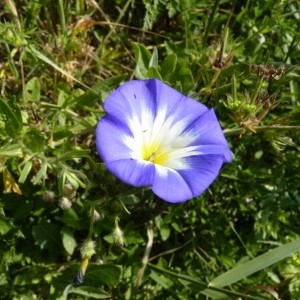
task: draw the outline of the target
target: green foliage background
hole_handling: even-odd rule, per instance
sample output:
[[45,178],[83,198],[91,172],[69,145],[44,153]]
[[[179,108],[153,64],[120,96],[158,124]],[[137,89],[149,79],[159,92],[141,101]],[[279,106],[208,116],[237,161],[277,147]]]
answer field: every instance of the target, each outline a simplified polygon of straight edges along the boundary
[[[0,299],[300,299],[300,259],[299,255],[300,201],[299,175],[300,161],[300,108],[299,93],[300,9],[298,1],[252,0],[245,1],[177,0],[104,0],[100,1],[70,0],[6,0],[0,4],[0,164],[0,234]],[[154,198],[150,189],[138,189],[127,186],[108,173],[95,150],[94,135],[96,124],[104,113],[102,104],[111,91],[126,80],[157,77],[182,92],[215,109],[234,155],[234,161],[224,167],[219,177],[203,195],[186,203],[171,205]],[[79,285],[71,284],[79,271],[86,242],[95,241],[95,254],[91,256],[83,283]]]

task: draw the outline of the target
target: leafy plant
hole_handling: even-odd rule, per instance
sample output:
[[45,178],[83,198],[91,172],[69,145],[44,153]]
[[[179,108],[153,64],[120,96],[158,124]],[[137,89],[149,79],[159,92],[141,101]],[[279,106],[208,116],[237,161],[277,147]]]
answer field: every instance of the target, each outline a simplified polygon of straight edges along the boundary
[[[0,6],[0,168],[0,232],[2,243],[0,250],[0,299],[273,299],[299,299],[299,276],[299,142],[299,5],[297,1],[250,1],[246,2],[177,0],[145,1],[120,0],[112,1],[33,1],[5,0]],[[156,198],[149,189],[133,188],[122,183],[106,170],[95,149],[94,137],[96,124],[104,114],[103,103],[112,90],[132,78],[143,79],[156,77],[185,94],[215,109],[234,156],[233,163],[224,167],[219,177],[205,194],[184,204],[168,205]]]

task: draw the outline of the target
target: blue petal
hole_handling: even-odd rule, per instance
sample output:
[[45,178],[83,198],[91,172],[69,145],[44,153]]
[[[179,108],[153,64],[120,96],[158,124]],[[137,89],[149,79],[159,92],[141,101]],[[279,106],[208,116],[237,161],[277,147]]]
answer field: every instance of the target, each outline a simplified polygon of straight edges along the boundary
[[110,94],[106,100],[104,106],[105,111],[109,114],[117,119],[126,125],[134,116],[138,118],[141,124],[142,122],[142,117],[144,114],[146,112],[155,117],[156,111],[156,102],[154,97],[155,93],[147,87],[148,80],[134,80],[124,84]]
[[183,202],[189,200],[194,197],[191,189],[189,185],[181,175],[176,171],[172,169],[159,166],[160,165],[155,165],[155,174],[152,189],[155,194],[162,199],[168,202],[176,203],[179,202]]
[[195,101],[195,100],[185,96],[169,86],[158,80],[154,78],[147,82],[147,86],[154,96],[156,103],[156,107],[159,108],[167,106],[166,118],[171,115],[175,123],[180,120],[185,119],[187,124],[193,121],[201,115],[208,111],[208,108],[199,102]]
[[152,185],[155,172],[155,168],[154,164],[146,161],[141,160],[127,159],[122,160],[109,162],[106,165],[109,170],[118,178],[124,182],[131,185],[138,187],[143,186],[148,186]]
[[194,140],[192,145],[197,146],[201,149],[201,148],[206,151],[202,154],[222,154],[224,158],[224,162],[232,162],[232,155],[227,142],[224,135],[213,109],[211,109],[202,115],[192,123],[189,126],[186,130],[192,132],[196,137]]
[[132,150],[123,142],[126,136],[130,137],[131,134],[127,127],[109,115],[105,115],[100,121],[96,129],[96,144],[97,150],[104,162],[108,162],[123,159],[128,159],[132,158]]
[[221,168],[223,161],[223,155],[201,155],[187,158],[188,162],[191,167],[190,169],[177,171],[168,168],[160,169],[156,166],[156,171],[153,183],[153,192],[163,200],[174,203],[187,201],[202,194],[217,177]]
[[187,158],[188,162],[191,167],[190,169],[177,171],[188,184],[194,197],[198,196],[204,192],[217,177],[222,166],[223,160],[223,155],[202,155],[198,156],[195,156]]
[[162,82],[154,78],[149,80],[134,80],[124,84],[110,94],[106,100],[104,106],[105,111],[123,123],[127,125],[134,115],[138,118],[141,124],[145,113],[149,113],[152,117],[154,119],[159,109],[166,108],[166,119],[171,115],[174,123],[184,119],[188,125],[201,115],[208,111],[207,107],[200,103],[183,95],[174,89]]

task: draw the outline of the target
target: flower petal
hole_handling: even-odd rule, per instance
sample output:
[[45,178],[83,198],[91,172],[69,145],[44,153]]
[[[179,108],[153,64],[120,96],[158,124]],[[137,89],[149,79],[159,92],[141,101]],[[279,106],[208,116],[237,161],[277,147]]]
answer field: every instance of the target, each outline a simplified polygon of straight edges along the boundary
[[174,123],[178,122],[180,120],[184,119],[188,123],[199,117],[201,115],[205,113],[208,109],[207,107],[191,98],[185,96],[169,86],[162,82],[154,78],[148,81],[147,86],[150,88],[148,89],[156,92],[155,99],[157,108],[157,113],[159,112],[158,109],[161,110],[165,107],[166,109],[166,117],[172,116]]
[[193,198],[193,194],[188,184],[182,176],[176,171],[170,168],[166,168],[155,164],[155,174],[152,189],[155,194],[159,197],[168,202],[176,203],[177,202],[183,202],[189,200]]
[[118,160],[123,159],[128,159],[133,158],[133,150],[124,143],[125,138],[130,139],[131,134],[127,127],[120,123],[109,115],[105,115],[100,121],[96,129],[96,144],[98,152],[104,162],[109,162]]
[[155,175],[155,168],[154,164],[146,161],[141,160],[127,159],[123,159],[125,160],[113,161],[106,164],[107,168],[118,178],[124,182],[131,185],[138,187],[143,186],[148,186],[152,185],[153,179]]
[[[134,80],[124,84],[110,94],[106,100],[104,106],[105,111],[112,116],[113,116],[121,122],[128,125],[130,127],[134,122],[138,124],[143,124],[143,122],[148,122],[152,123],[154,118],[156,114],[156,102],[154,96],[153,91],[148,89],[146,83],[149,81],[142,81]],[[130,130],[136,130],[136,126],[132,126]]]
[[223,162],[223,158],[222,155],[201,155],[188,158],[188,162],[191,167],[192,168],[178,171],[168,168],[164,168],[160,166],[156,166],[156,170],[152,189],[155,194],[166,201],[173,203],[184,202],[200,195],[208,188],[218,175]]
[[178,171],[180,175],[188,184],[194,197],[196,197],[203,193],[217,177],[222,166],[223,160],[223,155],[201,155],[197,156],[194,156],[187,158],[189,164],[192,168]]
[[213,109],[211,109],[208,111],[193,122],[189,126],[186,130],[188,132],[192,132],[196,137],[194,140],[192,145],[197,146],[203,150],[206,148],[206,151],[202,154],[223,154],[224,158],[224,162],[232,162],[232,155],[231,153],[224,135],[217,118]]

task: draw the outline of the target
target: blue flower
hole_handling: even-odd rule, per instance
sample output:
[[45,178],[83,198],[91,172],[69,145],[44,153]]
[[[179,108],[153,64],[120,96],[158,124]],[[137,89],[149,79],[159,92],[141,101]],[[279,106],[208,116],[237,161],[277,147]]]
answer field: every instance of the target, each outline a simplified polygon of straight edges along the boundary
[[103,107],[107,113],[99,122],[96,131],[96,143],[98,152],[108,169],[117,177],[124,182],[137,187],[146,186],[151,186],[154,193],[163,200],[173,203],[186,201],[203,193],[216,178],[224,162],[231,162],[232,156],[229,148],[213,109],[209,109],[199,102],[185,96],[157,79],[148,80],[134,80],[124,84],[110,94]]

